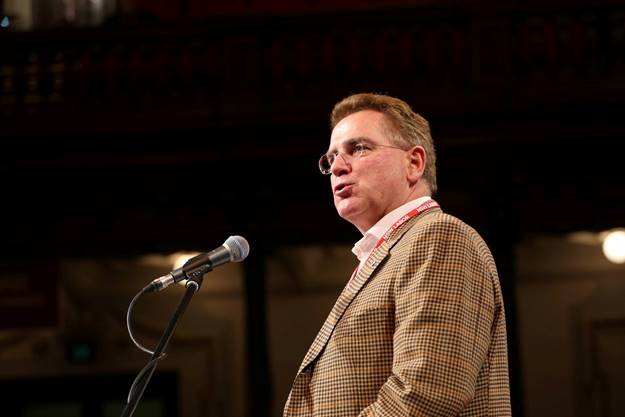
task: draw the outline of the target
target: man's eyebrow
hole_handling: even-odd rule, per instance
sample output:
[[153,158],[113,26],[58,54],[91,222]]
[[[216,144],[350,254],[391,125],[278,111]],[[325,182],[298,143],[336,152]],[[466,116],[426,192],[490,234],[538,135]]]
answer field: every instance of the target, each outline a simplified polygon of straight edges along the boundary
[[[371,139],[367,137],[359,136],[360,137],[355,137],[347,139],[341,143],[341,146],[352,146],[357,143],[363,143],[370,145],[374,143]],[[331,148],[325,153],[327,154],[334,153],[336,149]]]
[[367,137],[361,137],[350,138],[348,141],[350,144],[361,143],[363,142],[370,145],[374,143],[375,142],[371,139]]

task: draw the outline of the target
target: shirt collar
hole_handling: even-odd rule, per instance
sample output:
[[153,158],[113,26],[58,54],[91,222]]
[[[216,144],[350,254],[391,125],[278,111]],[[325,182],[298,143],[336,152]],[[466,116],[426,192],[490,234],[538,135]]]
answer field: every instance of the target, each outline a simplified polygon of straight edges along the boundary
[[424,196],[410,201],[388,213],[366,232],[360,240],[354,244],[352,251],[360,261],[366,258],[372,251],[379,240],[384,234],[399,218],[432,198],[429,196]]

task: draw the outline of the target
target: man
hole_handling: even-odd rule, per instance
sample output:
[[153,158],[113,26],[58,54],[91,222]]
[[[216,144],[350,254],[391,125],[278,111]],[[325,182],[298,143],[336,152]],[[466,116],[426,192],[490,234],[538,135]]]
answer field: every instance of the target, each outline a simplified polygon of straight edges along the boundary
[[353,248],[360,262],[306,355],[295,378],[284,412],[284,416],[389,416],[510,416],[510,408],[504,309],[496,267],[487,246],[474,230],[454,217],[443,213],[431,196],[436,192],[435,154],[427,121],[399,99],[375,94],[357,94],[337,103],[331,115],[332,134],[328,151],[318,162],[322,173],[330,175],[334,202],[339,215],[356,226],[364,237]]

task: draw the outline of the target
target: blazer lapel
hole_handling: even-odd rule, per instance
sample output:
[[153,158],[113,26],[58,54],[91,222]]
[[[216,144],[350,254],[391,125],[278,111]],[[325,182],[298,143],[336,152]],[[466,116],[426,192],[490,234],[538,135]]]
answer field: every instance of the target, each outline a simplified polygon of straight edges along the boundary
[[380,246],[373,251],[367,260],[345,287],[339,296],[334,306],[312,344],[301,365],[298,372],[304,371],[317,357],[321,352],[327,343],[336,325],[352,301],[382,262],[388,255],[390,250],[418,219],[429,212],[440,211],[440,209],[431,209],[419,215],[418,215],[406,222],[392,233]]
[[313,362],[325,346],[331,335],[336,325],[351,302],[376,269],[388,254],[389,246],[387,242],[383,242],[378,248],[374,250],[367,261],[345,287],[339,296],[331,311],[308,351],[300,367],[299,372],[301,372],[309,365]]

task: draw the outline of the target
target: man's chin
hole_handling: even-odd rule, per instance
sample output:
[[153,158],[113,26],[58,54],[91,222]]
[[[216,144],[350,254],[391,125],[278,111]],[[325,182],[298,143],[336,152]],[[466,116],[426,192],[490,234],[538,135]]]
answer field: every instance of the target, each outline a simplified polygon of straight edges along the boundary
[[349,222],[355,225],[355,221],[359,218],[359,214],[361,214],[361,210],[350,201],[344,200],[335,205],[336,210],[340,217]]

